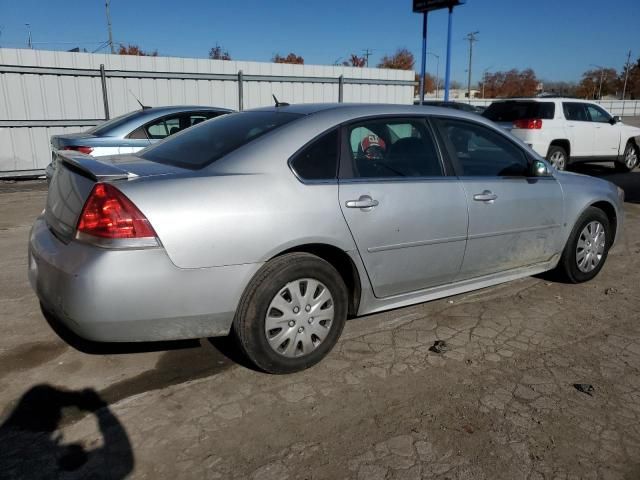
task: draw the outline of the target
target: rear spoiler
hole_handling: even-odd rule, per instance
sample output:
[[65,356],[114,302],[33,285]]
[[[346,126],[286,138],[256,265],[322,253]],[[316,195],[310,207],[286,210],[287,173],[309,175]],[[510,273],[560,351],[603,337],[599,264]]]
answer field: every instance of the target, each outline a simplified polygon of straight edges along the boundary
[[101,161],[95,157],[77,152],[73,151],[59,151],[55,151],[58,161],[63,163],[69,168],[73,170],[78,174],[96,181],[108,180],[129,179],[137,177],[137,175],[117,167],[115,165]]

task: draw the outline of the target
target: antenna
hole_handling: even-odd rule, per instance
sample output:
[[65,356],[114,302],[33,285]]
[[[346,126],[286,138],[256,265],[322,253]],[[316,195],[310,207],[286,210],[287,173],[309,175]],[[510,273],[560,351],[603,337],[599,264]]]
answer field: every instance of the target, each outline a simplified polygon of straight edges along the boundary
[[289,103],[283,102],[279,102],[275,95],[276,94],[272,94],[273,100],[274,98],[276,108],[280,107],[289,106]]
[[142,103],[130,89],[128,89],[129,92],[134,98],[140,106],[142,110],[145,110],[150,108],[152,107],[146,106],[143,104]]

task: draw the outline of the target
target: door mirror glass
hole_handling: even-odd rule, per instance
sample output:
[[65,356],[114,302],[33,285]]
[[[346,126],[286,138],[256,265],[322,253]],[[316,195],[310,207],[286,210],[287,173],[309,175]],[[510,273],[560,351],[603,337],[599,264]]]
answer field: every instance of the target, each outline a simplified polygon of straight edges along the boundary
[[533,160],[531,163],[531,176],[536,177],[542,177],[549,176],[550,172],[548,167],[546,163],[540,160]]

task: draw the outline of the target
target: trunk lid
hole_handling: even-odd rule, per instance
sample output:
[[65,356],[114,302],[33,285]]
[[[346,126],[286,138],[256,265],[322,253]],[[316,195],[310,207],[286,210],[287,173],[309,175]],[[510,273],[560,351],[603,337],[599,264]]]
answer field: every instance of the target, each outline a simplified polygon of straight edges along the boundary
[[136,178],[184,173],[184,169],[147,161],[134,155],[122,155],[98,158],[71,151],[55,151],[56,159],[54,170],[49,185],[45,211],[45,219],[50,229],[61,241],[68,243],[74,236],[79,216],[90,193],[96,182],[115,182],[132,180]]

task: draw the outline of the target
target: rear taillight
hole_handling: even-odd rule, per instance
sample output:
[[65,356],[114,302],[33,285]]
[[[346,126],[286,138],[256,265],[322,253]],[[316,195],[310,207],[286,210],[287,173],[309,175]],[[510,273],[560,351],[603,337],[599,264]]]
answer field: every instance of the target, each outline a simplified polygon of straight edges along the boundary
[[158,244],[155,231],[145,216],[122,192],[112,185],[105,183],[97,183],[93,188],[84,206],[78,221],[76,238],[103,246],[118,247],[134,247],[157,246]]
[[88,154],[88,155],[92,153],[93,149],[92,147],[84,146],[65,146],[64,145],[63,150],[68,150],[77,151],[84,154]]
[[522,129],[542,129],[542,119],[521,119],[513,122],[513,128]]

